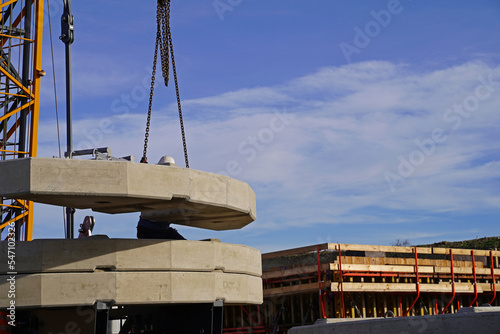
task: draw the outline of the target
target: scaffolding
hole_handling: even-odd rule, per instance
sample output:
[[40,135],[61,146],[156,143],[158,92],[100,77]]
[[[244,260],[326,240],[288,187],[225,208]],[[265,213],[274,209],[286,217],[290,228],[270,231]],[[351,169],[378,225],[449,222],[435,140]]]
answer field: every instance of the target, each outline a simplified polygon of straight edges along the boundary
[[225,333],[285,333],[290,327],[311,324],[319,318],[350,318],[395,317],[456,313],[460,308],[487,304],[500,305],[495,293],[500,287],[498,277],[500,273],[498,259],[500,251],[420,247],[408,247],[336,244],[329,243],[271,253],[262,255],[263,265],[264,303],[260,306],[227,307],[225,311]]

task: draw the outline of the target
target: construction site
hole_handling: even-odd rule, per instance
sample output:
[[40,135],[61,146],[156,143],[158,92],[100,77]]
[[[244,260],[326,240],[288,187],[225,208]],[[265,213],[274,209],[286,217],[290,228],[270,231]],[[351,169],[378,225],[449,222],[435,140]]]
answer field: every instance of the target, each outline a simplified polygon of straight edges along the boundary
[[266,333],[286,333],[292,327],[309,325],[322,318],[378,318],[452,314],[463,308],[485,305],[499,306],[497,291],[500,286],[499,251],[422,247],[409,247],[339,244],[322,244],[313,246],[262,254],[263,271],[262,275],[264,302],[261,306],[231,307],[226,310],[225,329],[229,333],[257,332]]
[[[109,147],[89,147],[81,150],[74,148],[72,124],[71,47],[74,40],[74,22],[70,0],[63,1],[60,39],[65,46],[67,147],[63,156],[50,158],[37,156],[39,127],[41,78],[46,74],[41,65],[45,0],[10,0],[1,2],[1,25],[0,102],[3,112],[0,117],[0,196],[2,240],[0,246],[0,333],[25,334],[77,333],[92,334],[173,333],[234,333],[398,333],[412,324],[410,319],[432,323],[435,329],[425,333],[499,333],[500,251],[426,246],[391,246],[326,243],[262,254],[259,250],[243,245],[222,242],[217,239],[185,240],[170,224],[215,231],[239,230],[257,220],[256,194],[248,183],[226,176],[190,168],[170,25],[170,0],[157,0],[157,31],[143,154],[138,163],[133,155],[114,157]],[[157,62],[164,82],[167,86],[171,69],[175,87],[185,166],[179,166],[171,156],[147,157]],[[138,213],[137,239],[117,238],[93,233],[95,218],[87,215],[82,223],[75,222],[75,211],[88,209],[105,214]],[[36,222],[35,202],[65,208],[64,239],[33,239],[33,227]],[[373,324],[360,321],[349,330],[337,326],[352,326],[351,320],[375,319],[386,328],[362,329]],[[388,321],[400,321],[391,329]]]

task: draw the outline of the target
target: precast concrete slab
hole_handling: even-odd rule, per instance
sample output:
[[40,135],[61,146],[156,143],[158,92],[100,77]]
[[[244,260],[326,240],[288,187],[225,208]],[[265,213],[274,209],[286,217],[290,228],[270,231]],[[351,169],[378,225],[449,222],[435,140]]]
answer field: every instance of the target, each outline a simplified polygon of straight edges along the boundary
[[500,306],[493,306],[485,305],[487,306],[471,307],[463,307],[457,312],[458,314],[475,313],[482,313],[487,312],[485,313],[496,312],[500,317]]
[[[98,301],[108,302],[113,305],[190,304],[212,303],[218,300],[223,300],[225,304],[262,304],[262,281],[259,277],[241,274],[231,274],[220,272],[161,272],[157,271],[105,272],[97,272],[91,273],[56,273],[21,275],[16,276],[15,283],[15,302],[16,308],[34,308],[57,307],[89,306]],[[9,275],[0,276],[0,309],[9,307]]]
[[[62,307],[92,305],[97,301],[105,301],[115,305],[182,304],[212,303],[221,299],[227,304],[262,304],[262,289],[260,252],[249,247],[212,241],[184,241],[107,239],[89,239],[79,240],[40,240],[16,243],[16,274],[8,274],[13,270],[2,264],[1,271],[7,275],[0,275],[0,308],[8,308],[10,301],[9,292],[14,285],[16,308]],[[7,243],[1,243],[0,258],[7,259]]]
[[345,319],[321,319],[316,321],[313,325],[294,327],[289,330],[287,334],[328,334],[332,333],[345,334],[356,334],[360,333],[383,334],[417,333],[436,334],[458,334],[481,333],[499,333],[500,323],[500,312],[491,307],[487,307],[480,310],[462,311],[462,309],[456,314],[435,315],[391,318],[367,318]]
[[25,158],[0,161],[0,196],[8,198],[30,200],[36,202],[80,209],[91,209],[98,212],[111,213],[143,212],[144,218],[168,221],[172,223],[216,230],[240,229],[256,219],[256,207],[255,194],[248,184],[226,176],[190,169],[171,166],[144,164],[120,161],[43,158]]
[[[262,272],[261,261],[261,255],[258,250],[242,245],[223,243],[219,241],[200,241],[145,239],[111,239],[94,236],[89,238],[69,240],[63,239],[38,239],[28,242],[17,242],[15,248],[16,270],[18,274],[45,273],[65,273],[105,271],[185,271],[208,272],[219,270],[225,273],[245,274],[260,277]],[[9,272],[8,259],[8,244],[4,241],[0,246],[0,259],[7,259],[0,262],[0,273]]]

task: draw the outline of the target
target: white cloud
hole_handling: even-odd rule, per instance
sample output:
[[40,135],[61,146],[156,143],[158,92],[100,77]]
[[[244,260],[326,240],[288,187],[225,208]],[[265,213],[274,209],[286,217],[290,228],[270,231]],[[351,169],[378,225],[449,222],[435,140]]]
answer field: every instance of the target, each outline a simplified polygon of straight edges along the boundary
[[[232,112],[239,111],[233,114],[248,114],[255,110],[255,106],[262,108],[267,105],[281,103],[287,103],[291,98],[291,97],[275,89],[267,87],[257,87],[259,88],[246,89],[242,89],[235,91],[225,93],[220,95],[185,101],[184,106],[188,108],[197,108],[210,109],[214,111],[227,111],[228,107]],[[221,110],[220,108],[227,108]],[[204,115],[209,117],[209,115]]]
[[[279,86],[242,89],[215,96],[184,101],[183,105],[196,115],[185,114],[185,121],[192,168],[215,172],[225,171],[233,177],[247,181],[256,190],[259,206],[257,223],[241,232],[248,235],[258,230],[276,230],[319,223],[330,224],[409,224],[419,220],[414,211],[425,217],[451,212],[455,215],[472,215],[487,210],[499,211],[500,158],[496,149],[500,144],[496,129],[500,126],[499,108],[500,104],[500,67],[474,62],[431,72],[416,72],[406,66],[383,62],[367,62],[323,69]],[[99,133],[99,119],[87,119],[76,123],[75,143],[89,141],[89,136],[95,139],[95,146],[110,146],[117,155],[141,155],[145,115],[130,114],[126,116],[109,116],[112,131]],[[155,162],[161,155],[172,154],[181,166],[183,160],[178,121],[175,117],[175,105],[169,105],[159,110],[154,110],[150,141],[150,162]],[[479,89],[481,94],[491,93],[479,101],[477,107],[465,116],[446,112],[456,104],[471,102],[482,82],[492,73],[491,86]],[[392,192],[384,174],[388,171],[401,178]],[[400,175],[401,159],[414,165],[408,175]],[[228,168],[228,162],[235,162],[239,168]],[[441,129],[440,135],[433,139],[435,129]]]

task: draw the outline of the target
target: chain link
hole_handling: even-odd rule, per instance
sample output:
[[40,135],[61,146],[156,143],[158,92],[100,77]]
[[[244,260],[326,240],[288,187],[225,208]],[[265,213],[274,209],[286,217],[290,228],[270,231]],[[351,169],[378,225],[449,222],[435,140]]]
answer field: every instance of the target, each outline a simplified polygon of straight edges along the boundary
[[147,163],[147,152],[149,135],[151,118],[153,97],[154,93],[155,80],[157,63],[158,49],[159,44],[162,39],[160,27],[161,17],[161,8],[160,1],[158,1],[157,10],[157,34],[156,39],[152,73],[149,102],[145,134],[143,155],[140,162],[143,163]]
[[157,64],[158,50],[159,48],[162,68],[162,75],[164,79],[165,86],[168,86],[169,80],[169,58],[172,57],[172,68],[174,79],[181,131],[184,153],[186,168],[189,168],[188,156],[185,132],[182,111],[181,102],[174,55],[172,38],[170,28],[170,0],[158,0],[157,9],[157,33],[155,47],[151,85],[145,136],[143,156],[141,160],[142,163],[147,163],[147,149],[149,136],[154,89]]
[[172,56],[172,66],[174,78],[176,93],[178,107],[181,132],[182,139],[184,152],[186,168],[189,168],[188,154],[185,134],[183,118],[181,105],[181,101],[179,92],[179,88],[176,69],[174,55],[172,40],[171,35],[169,30],[169,39],[170,49]]
[[162,73],[164,80],[165,86],[169,87],[168,86],[169,80],[169,53],[168,40],[168,36],[170,29],[169,25],[170,17],[170,0],[168,0],[165,7],[161,7],[162,13],[161,17],[162,19],[161,25],[162,31],[162,38],[160,46],[160,50],[162,67]]

